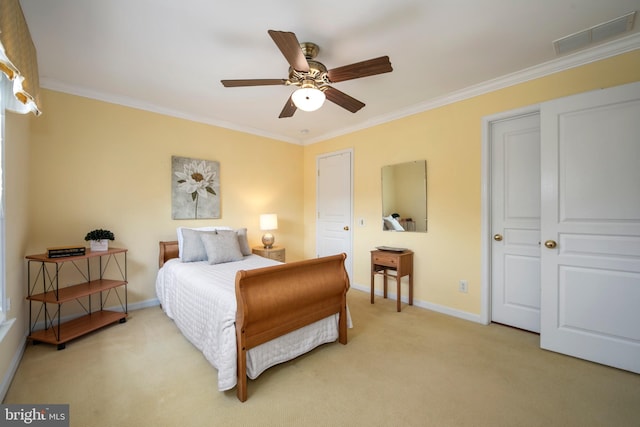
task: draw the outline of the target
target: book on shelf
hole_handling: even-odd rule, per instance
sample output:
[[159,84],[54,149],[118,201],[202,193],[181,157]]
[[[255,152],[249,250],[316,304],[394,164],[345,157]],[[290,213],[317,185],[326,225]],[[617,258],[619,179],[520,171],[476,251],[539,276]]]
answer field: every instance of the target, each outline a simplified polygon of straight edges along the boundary
[[85,255],[86,249],[84,246],[60,246],[56,247],[47,248],[47,257],[51,258],[55,258],[76,256],[80,256]]

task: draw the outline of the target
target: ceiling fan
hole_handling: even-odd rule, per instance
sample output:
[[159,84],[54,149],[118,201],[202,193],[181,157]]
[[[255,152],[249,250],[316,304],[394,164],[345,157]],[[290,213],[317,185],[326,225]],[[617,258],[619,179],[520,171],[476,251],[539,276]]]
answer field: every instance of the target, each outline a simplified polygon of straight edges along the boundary
[[297,109],[308,111],[314,111],[321,107],[326,98],[330,101],[353,113],[359,111],[366,104],[334,88],[329,84],[393,71],[388,55],[359,62],[329,70],[321,63],[314,60],[320,50],[316,44],[308,42],[299,43],[296,36],[293,32],[288,32],[269,30],[269,34],[290,65],[288,79],[256,79],[220,80],[225,87],[276,85],[295,86],[299,88],[291,94],[278,118],[292,117]]

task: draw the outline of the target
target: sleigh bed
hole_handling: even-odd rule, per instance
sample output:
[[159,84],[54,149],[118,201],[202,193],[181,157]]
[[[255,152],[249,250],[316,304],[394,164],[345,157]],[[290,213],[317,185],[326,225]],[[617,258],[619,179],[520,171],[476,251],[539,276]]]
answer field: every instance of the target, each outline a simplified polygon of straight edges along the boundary
[[[348,314],[346,304],[346,294],[349,288],[349,281],[344,265],[346,255],[342,254],[285,264],[245,252],[240,259],[228,262],[210,263],[211,259],[184,263],[178,241],[161,241],[156,291],[163,310],[175,323],[188,340],[201,351],[207,359],[218,371],[218,390],[227,390],[236,386],[239,401],[247,400],[247,377],[254,379],[271,366],[293,359],[320,345],[338,340],[342,345],[347,343]],[[223,234],[228,232],[219,230],[208,234]]]

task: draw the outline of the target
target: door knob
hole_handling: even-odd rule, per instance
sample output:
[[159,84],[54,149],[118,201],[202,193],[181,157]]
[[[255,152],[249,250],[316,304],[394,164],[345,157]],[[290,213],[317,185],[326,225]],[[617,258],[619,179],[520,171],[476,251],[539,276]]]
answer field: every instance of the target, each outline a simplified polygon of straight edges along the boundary
[[502,241],[503,240],[503,236],[500,234],[496,234],[493,236],[494,240],[498,241]]
[[557,247],[557,243],[553,240],[546,240],[544,244],[546,248],[553,249]]
[[350,230],[349,229],[349,226],[345,226],[342,228],[346,231]]

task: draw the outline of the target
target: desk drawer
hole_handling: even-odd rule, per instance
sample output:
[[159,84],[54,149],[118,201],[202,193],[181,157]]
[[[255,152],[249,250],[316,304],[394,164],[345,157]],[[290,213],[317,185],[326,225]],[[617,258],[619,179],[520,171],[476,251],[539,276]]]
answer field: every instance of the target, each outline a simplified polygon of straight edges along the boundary
[[394,254],[374,253],[372,256],[372,264],[384,266],[388,267],[397,268],[398,266],[398,256]]

